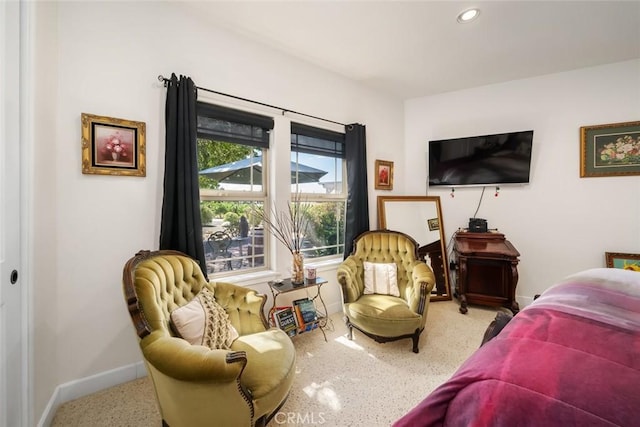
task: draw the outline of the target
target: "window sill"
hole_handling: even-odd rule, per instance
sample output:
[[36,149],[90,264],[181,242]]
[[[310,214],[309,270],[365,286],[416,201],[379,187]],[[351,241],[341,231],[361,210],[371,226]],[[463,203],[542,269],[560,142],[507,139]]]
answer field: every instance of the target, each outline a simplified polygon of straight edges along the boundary
[[[254,287],[257,285],[263,285],[272,280],[275,280],[283,276],[282,274],[272,270],[263,270],[258,272],[242,273],[233,275],[218,277],[210,279],[210,282],[226,282],[248,287]],[[314,267],[320,272],[335,270],[343,261],[342,255],[334,257],[322,259],[317,261],[305,260],[305,266]]]
[[271,270],[263,270],[258,272],[244,273],[233,275],[218,277],[209,280],[212,282],[224,282],[236,284],[241,286],[254,287],[255,285],[264,284],[269,281],[274,280],[280,275],[276,272]]
[[324,259],[316,262],[309,260],[305,260],[305,266],[309,266],[314,267],[320,272],[334,269],[338,267],[343,261],[342,255],[334,257]]

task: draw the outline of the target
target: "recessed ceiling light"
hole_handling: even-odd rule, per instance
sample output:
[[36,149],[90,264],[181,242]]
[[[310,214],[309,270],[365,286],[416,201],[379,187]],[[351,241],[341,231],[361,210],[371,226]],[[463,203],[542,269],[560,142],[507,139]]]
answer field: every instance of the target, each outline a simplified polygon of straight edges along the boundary
[[466,23],[474,20],[479,16],[480,12],[480,10],[476,8],[471,8],[473,9],[468,9],[462,12],[458,15],[457,20],[460,23]]

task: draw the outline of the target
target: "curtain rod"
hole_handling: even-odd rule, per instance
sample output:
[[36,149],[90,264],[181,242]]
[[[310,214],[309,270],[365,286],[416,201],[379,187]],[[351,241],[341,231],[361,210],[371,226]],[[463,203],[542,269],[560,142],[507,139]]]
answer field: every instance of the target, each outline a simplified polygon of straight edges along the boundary
[[[200,87],[196,86],[197,89],[235,99],[267,107],[276,109],[281,110],[283,115],[286,113],[292,113],[303,116],[339,125],[344,126],[348,126],[343,123],[311,115],[288,109],[282,107],[276,106],[245,98]],[[161,75],[158,75],[158,81],[163,82],[165,88],[170,81],[170,80]]]

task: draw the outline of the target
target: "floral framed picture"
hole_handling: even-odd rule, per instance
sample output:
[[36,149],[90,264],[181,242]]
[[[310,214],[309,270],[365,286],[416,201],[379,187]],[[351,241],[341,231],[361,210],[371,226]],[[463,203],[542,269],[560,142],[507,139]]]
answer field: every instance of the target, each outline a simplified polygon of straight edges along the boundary
[[580,127],[581,143],[581,158],[580,177],[589,177],[622,176],[640,175],[640,121],[589,126]]
[[146,177],[145,153],[146,123],[141,122],[82,113],[81,117],[82,133],[82,174],[91,174],[137,176]]
[[375,160],[375,189],[388,190],[393,190],[393,162],[389,161],[379,160]]
[[635,271],[640,272],[640,254],[623,253],[619,253],[605,252],[606,264],[607,268],[617,268]]

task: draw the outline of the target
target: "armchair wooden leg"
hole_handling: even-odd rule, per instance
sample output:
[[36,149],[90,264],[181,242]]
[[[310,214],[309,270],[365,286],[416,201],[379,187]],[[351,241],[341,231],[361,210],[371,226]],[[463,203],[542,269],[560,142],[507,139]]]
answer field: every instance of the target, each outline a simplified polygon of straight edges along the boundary
[[353,339],[353,327],[351,323],[350,322],[348,317],[345,317],[344,320],[348,329],[348,339],[351,340]]
[[417,354],[419,351],[418,344],[420,335],[420,331],[416,331],[412,337],[413,345],[413,352]]

